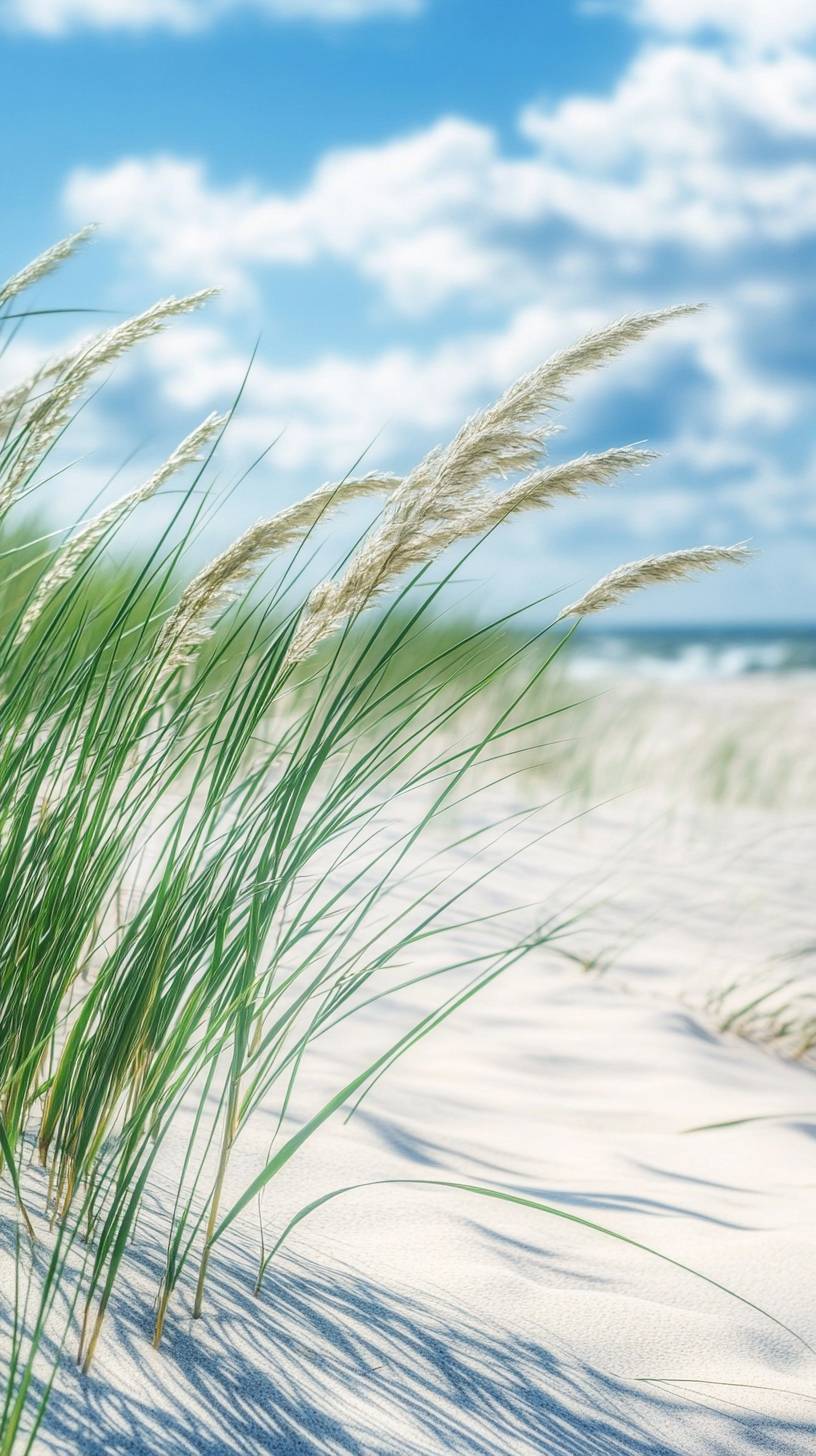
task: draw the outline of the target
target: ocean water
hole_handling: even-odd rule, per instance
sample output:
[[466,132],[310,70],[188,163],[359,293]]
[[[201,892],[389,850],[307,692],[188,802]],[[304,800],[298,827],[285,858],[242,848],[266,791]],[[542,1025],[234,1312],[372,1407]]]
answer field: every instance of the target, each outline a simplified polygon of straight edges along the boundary
[[816,673],[816,625],[761,625],[745,626],[693,626],[606,628],[595,627],[578,632],[569,647],[571,674],[587,678],[617,674],[672,681],[733,678],[754,674]]

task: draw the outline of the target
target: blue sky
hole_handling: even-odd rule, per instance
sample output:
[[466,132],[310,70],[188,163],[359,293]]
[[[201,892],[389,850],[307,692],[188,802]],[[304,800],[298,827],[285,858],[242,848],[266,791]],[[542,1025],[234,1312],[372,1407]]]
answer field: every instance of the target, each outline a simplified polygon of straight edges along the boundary
[[[135,311],[161,295],[219,282],[225,291],[208,312],[141,350],[79,419],[70,446],[82,463],[41,497],[57,521],[67,520],[136,446],[133,477],[207,411],[228,404],[259,334],[261,347],[223,463],[227,477],[280,435],[265,464],[242,485],[217,528],[224,534],[348,468],[364,450],[368,463],[403,469],[529,366],[588,328],[629,311],[702,298],[709,307],[579,386],[563,412],[558,454],[645,439],[663,453],[660,462],[618,487],[504,531],[478,561],[491,605],[589,581],[623,559],[706,540],[752,539],[761,551],[751,567],[695,586],[661,591],[626,608],[625,621],[815,619],[816,441],[813,379],[816,325],[816,11],[808,0],[621,0],[592,4],[518,0],[0,0],[4,213],[0,265],[8,273],[74,225],[96,219],[101,233],[85,255],[41,289],[36,302]],[[88,320],[59,318],[32,327],[2,361],[4,378],[88,327]]]

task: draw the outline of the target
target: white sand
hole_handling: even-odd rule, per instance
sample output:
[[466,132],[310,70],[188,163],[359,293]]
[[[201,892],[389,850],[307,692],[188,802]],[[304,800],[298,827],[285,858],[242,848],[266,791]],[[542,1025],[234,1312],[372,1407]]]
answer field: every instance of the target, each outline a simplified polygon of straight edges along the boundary
[[[145,1220],[89,1379],[65,1368],[35,1449],[37,1455],[246,1456],[263,1453],[363,1456],[524,1456],[734,1456],[756,1452],[811,1455],[816,1449],[816,1357],[764,1316],[661,1261],[563,1220],[445,1190],[392,1186],[349,1193],[300,1226],[270,1270],[261,1301],[250,1296],[258,1240],[255,1216],[245,1216],[215,1252],[205,1319],[191,1320],[189,1286],[179,1291],[160,1353],[151,1350],[150,1218]],[[703,1003],[731,979],[776,974],[771,958],[813,944],[814,817],[700,810],[683,815],[625,798],[561,830],[497,873],[483,895],[482,911],[541,899],[555,911],[574,901],[588,916],[564,948],[610,962],[599,974],[545,949],[491,987],[392,1069],[348,1126],[335,1117],[278,1178],[264,1199],[271,1233],[306,1200],[340,1185],[372,1178],[455,1178],[513,1190],[606,1225],[698,1269],[766,1309],[816,1347],[816,1085],[812,1069],[716,1029]],[[305,1063],[292,1125],[388,1043],[437,992],[431,987],[366,1013]],[[235,1196],[264,1162],[273,1109],[259,1117],[236,1152],[229,1191]],[[683,1133],[699,1122],[779,1113],[778,1120],[709,1133]],[[168,1197],[160,1180],[152,1192],[157,1222]],[[538,827],[571,812],[559,804]]]

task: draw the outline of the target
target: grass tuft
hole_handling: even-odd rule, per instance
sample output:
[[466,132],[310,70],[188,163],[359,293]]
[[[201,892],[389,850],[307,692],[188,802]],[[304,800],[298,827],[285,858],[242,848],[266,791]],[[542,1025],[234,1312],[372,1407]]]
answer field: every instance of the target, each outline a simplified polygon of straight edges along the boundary
[[[159,1345],[182,1275],[195,1271],[195,1314],[206,1310],[209,1252],[229,1225],[336,1110],[365,1095],[396,1061],[481,990],[563,929],[540,910],[531,928],[486,934],[481,954],[446,957],[444,931],[481,923],[468,902],[487,874],[474,855],[465,879],[450,883],[443,867],[412,880],[418,859],[447,833],[454,845],[475,835],[457,826],[456,811],[484,780],[499,782],[551,732],[540,688],[569,635],[559,628],[438,628],[443,592],[459,563],[433,583],[427,573],[443,552],[494,530],[517,511],[542,508],[646,460],[628,447],[545,469],[546,418],[574,373],[599,366],[677,312],[620,321],[532,371],[404,477],[366,477],[325,487],[248,532],[184,586],[182,562],[207,503],[205,473],[225,421],[208,419],[149,480],[54,548],[47,537],[29,541],[8,515],[41,482],[50,457],[100,370],[210,295],[163,302],[44,366],[0,400],[0,548],[11,568],[0,602],[0,1152],[18,1218],[41,1238],[45,1254],[32,1264],[20,1238],[0,1456],[29,1448],[54,1379],[35,1376],[55,1319],[87,1372],[156,1167],[178,1128],[187,1129],[165,1225],[154,1334]],[[282,1139],[255,1180],[223,1209],[236,1143],[260,1107],[277,1109],[279,1131],[290,1116],[304,1058],[320,1055],[322,1038],[372,1004],[431,979],[449,987],[442,999]],[[310,537],[349,497],[384,494],[382,514],[338,573],[298,599],[298,564],[278,554]],[[124,576],[112,580],[103,553],[134,509],[186,469],[187,481],[157,542]],[[262,609],[239,619],[228,608],[270,564],[281,569]],[[0,296],[8,300],[74,250],[80,234],[16,276]]]

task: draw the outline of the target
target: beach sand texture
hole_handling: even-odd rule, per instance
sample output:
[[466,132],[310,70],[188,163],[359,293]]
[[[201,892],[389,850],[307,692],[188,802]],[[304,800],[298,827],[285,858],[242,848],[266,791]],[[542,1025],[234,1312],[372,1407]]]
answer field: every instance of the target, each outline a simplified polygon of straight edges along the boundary
[[[89,1377],[65,1360],[34,1456],[306,1456],[527,1456],[744,1456],[756,1452],[808,1456],[816,1449],[816,1358],[794,1335],[816,1346],[816,1236],[814,1230],[816,1087],[809,1061],[741,1035],[739,1018],[729,1026],[729,985],[774,987],[796,970],[796,1014],[806,1019],[814,965],[813,883],[816,831],[813,812],[665,802],[666,796],[624,794],[590,810],[563,799],[479,845],[479,865],[496,869],[478,888],[478,913],[531,922],[533,902],[575,925],[485,990],[388,1072],[348,1124],[336,1115],[266,1190],[261,1213],[269,1242],[303,1203],[334,1188],[374,1179],[449,1179],[511,1190],[650,1246],[728,1287],[790,1327],[796,1335],[688,1273],[575,1222],[441,1188],[399,1183],[349,1192],[305,1220],[270,1266],[259,1299],[252,1296],[259,1242],[257,1209],[249,1208],[214,1251],[204,1319],[193,1321],[191,1275],[172,1303],[162,1348],[151,1349],[152,1310],[173,1161],[185,1143],[183,1118],[165,1150]],[[365,1011],[306,1060],[287,1122],[292,1128],[440,996],[432,982]],[[227,1197],[236,1197],[264,1163],[278,1112],[273,1105],[256,1116],[234,1151]],[[460,809],[456,831],[532,802],[525,781]],[[448,933],[446,948],[475,953],[504,932],[502,918]],[[472,844],[438,861],[453,876],[467,871]],[[754,1117],[769,1119],[712,1132],[686,1132],[700,1124]]]

